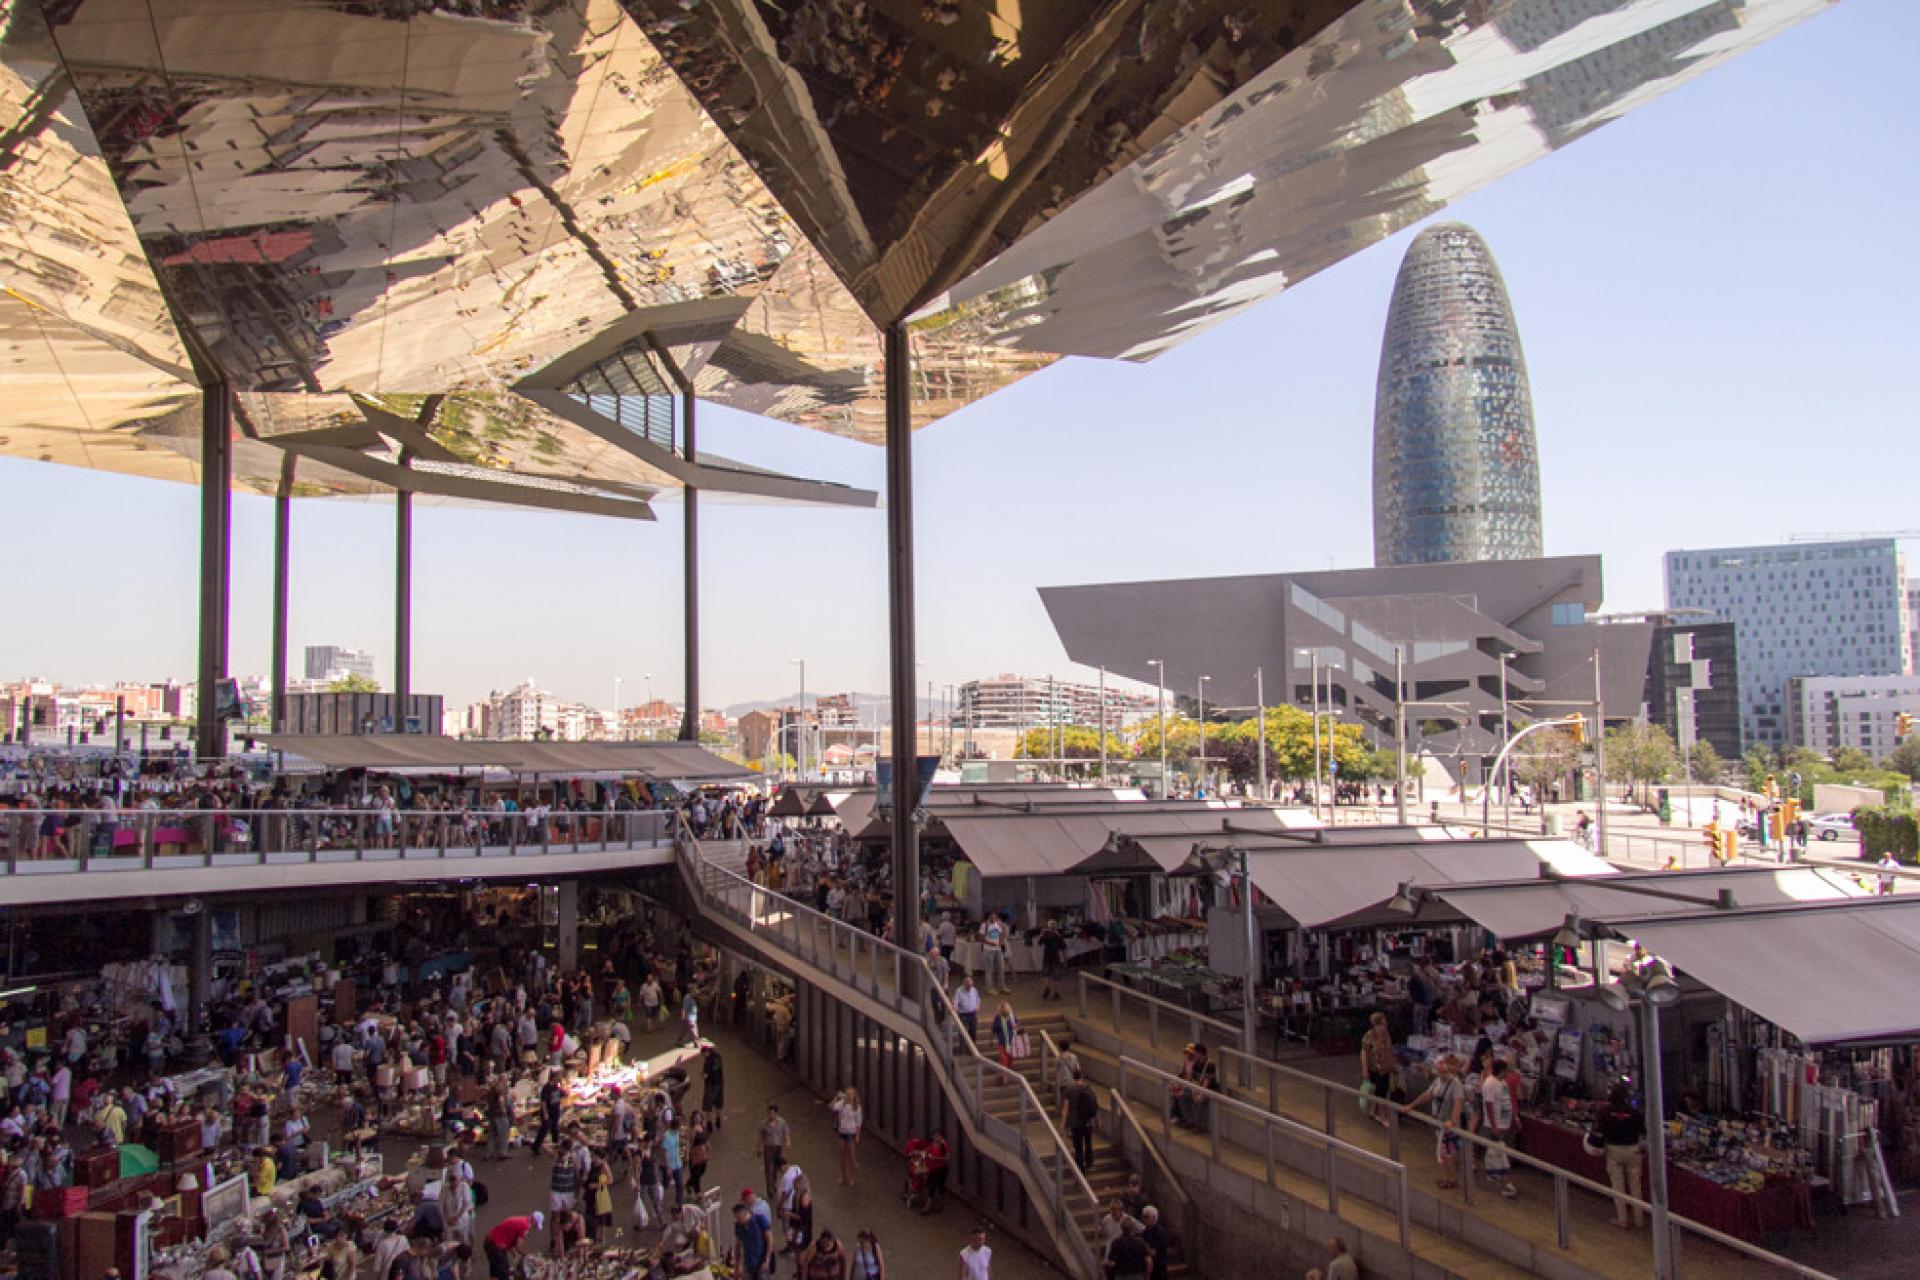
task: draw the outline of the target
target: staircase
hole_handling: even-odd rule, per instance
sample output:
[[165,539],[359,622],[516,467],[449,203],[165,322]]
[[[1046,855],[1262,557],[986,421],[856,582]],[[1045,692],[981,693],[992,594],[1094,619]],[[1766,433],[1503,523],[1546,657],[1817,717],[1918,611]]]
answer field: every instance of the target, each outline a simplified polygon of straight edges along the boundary
[[[1094,1171],[1085,1176],[1097,1199],[1097,1205],[1078,1208],[1072,1217],[1097,1258],[1104,1257],[1105,1242],[1096,1232],[1098,1218],[1110,1201],[1123,1195],[1129,1175],[1136,1172],[1119,1146],[1097,1126],[1093,1141]],[[1039,1045],[1043,1031],[1058,1044],[1072,1035],[1064,1011],[1023,1015],[1020,1023],[1032,1042],[1035,1051],[1012,1064],[1012,1069],[1025,1079],[1042,1104],[1054,1107],[1054,1082],[1047,1074],[1053,1063],[1043,1063]],[[983,1100],[988,1113],[1010,1126],[1018,1125],[1021,1091],[1011,1083],[986,1087]],[[1171,1280],[1192,1274],[1178,1239],[1173,1239],[1167,1273]],[[999,1052],[989,1023],[983,1025],[975,1041],[981,1052],[991,1057]],[[1108,1089],[1089,1080],[1105,1116],[1110,1106]],[[1050,1170],[1056,1160],[1071,1159],[1071,1152],[1056,1152],[1042,1160]],[[1174,1223],[1163,1218],[1163,1225],[1173,1231]]]

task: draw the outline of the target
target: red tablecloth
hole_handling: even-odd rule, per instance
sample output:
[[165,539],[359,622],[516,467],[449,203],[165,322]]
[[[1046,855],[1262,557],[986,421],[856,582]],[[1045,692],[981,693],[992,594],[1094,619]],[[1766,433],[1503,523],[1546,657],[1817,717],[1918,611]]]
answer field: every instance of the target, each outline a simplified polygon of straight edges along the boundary
[[[1668,1162],[1669,1204],[1672,1212],[1736,1238],[1752,1242],[1796,1227],[1812,1229],[1813,1221],[1810,1186],[1797,1180],[1775,1179],[1758,1191],[1743,1191],[1715,1183],[1706,1176]],[[1524,1119],[1518,1147],[1523,1153],[1600,1183],[1607,1183],[1604,1157],[1591,1155],[1583,1149],[1583,1133],[1571,1127],[1529,1116]]]

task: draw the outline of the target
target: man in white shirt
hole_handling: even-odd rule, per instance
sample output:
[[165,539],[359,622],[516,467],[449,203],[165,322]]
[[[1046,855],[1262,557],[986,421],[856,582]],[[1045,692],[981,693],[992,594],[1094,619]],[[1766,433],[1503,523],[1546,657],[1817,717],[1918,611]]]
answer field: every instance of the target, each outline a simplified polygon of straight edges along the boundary
[[985,1227],[977,1227],[974,1232],[970,1243],[959,1251],[959,1266],[956,1280],[991,1280],[990,1269],[992,1250],[986,1243],[987,1233]]
[[982,999],[980,990],[975,986],[971,974],[963,977],[960,987],[954,993],[953,1000],[955,1008],[970,1040],[978,1041],[978,1014]]
[[56,1127],[64,1130],[70,1106],[73,1074],[67,1062],[61,1061],[50,1078],[50,1114]]

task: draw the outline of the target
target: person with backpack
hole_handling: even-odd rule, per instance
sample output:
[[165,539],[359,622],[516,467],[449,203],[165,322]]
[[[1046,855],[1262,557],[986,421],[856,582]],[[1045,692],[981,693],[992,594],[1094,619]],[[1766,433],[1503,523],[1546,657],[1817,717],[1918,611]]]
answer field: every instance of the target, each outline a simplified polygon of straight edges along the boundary
[[1071,1085],[1063,1092],[1061,1108],[1062,1123],[1068,1132],[1075,1162],[1083,1173],[1091,1173],[1094,1159],[1093,1150],[1094,1127],[1099,1111],[1098,1102],[1082,1071],[1075,1071]]

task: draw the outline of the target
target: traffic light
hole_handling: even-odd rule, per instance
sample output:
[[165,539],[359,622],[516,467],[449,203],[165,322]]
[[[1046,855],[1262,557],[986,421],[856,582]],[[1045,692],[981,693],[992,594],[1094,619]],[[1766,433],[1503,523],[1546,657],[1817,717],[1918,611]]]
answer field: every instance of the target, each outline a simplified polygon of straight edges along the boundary
[[1912,733],[1914,721],[1913,714],[1899,711],[1896,715],[1896,737],[1903,739]]
[[1586,722],[1583,716],[1572,720],[1567,727],[1570,735],[1576,745],[1584,747],[1588,741]]
[[1721,859],[1723,863],[1731,863],[1736,860],[1738,853],[1738,836],[1737,829],[1727,829],[1721,833]]
[[1711,821],[1703,828],[1703,836],[1711,858],[1719,858],[1721,839],[1721,829],[1717,821]]
[[1767,814],[1770,835],[1778,842],[1785,843],[1787,822],[1785,805],[1774,808]]
[[1784,807],[1785,822],[1790,825],[1798,821],[1800,816],[1801,808],[1799,800],[1795,798],[1789,798],[1784,801]]

